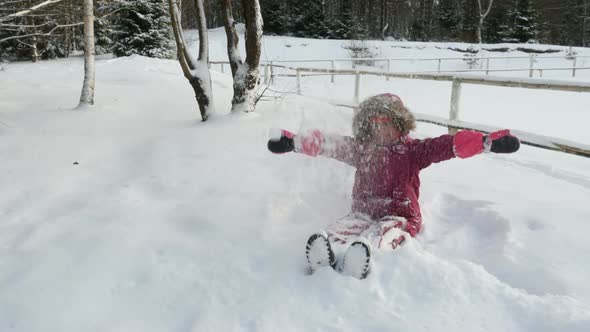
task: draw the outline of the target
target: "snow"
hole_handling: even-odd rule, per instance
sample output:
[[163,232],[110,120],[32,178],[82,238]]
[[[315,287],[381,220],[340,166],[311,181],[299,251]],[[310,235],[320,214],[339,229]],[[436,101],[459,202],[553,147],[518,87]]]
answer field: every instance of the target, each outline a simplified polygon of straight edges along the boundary
[[[422,172],[421,202],[425,231],[393,252],[373,251],[372,273],[363,281],[323,268],[310,276],[305,273],[305,243],[308,236],[349,212],[354,169],[337,161],[294,154],[274,155],[265,150],[271,128],[283,128],[295,132],[315,128],[338,134],[350,134],[352,110],[325,102],[352,103],[354,77],[302,77],[302,96],[294,95],[294,78],[278,78],[271,88],[292,92],[268,96],[258,104],[256,113],[230,114],[232,91],[231,74],[212,70],[212,87],[217,114],[207,122],[201,122],[194,94],[176,61],[135,56],[113,59],[97,58],[95,105],[84,111],[75,111],[83,75],[82,58],[31,63],[10,63],[0,74],[0,326],[0,331],[541,331],[588,331],[590,327],[590,241],[590,159],[526,146],[514,155],[489,154],[433,165]],[[589,144],[590,94],[466,85],[461,92],[461,120]],[[371,78],[362,76],[361,98],[381,92],[395,92],[415,112],[448,118],[451,83],[420,80]],[[346,57],[340,41],[265,36],[264,57],[275,59]],[[441,57],[452,51],[410,42],[379,42],[389,56]],[[212,30],[210,36],[212,59],[226,58],[224,30]],[[442,127],[420,122],[414,135],[419,138],[445,134]],[[588,80],[588,71],[573,79],[557,72],[551,79]],[[579,54],[590,54],[587,49],[578,48]],[[410,48],[388,47],[386,43]]]

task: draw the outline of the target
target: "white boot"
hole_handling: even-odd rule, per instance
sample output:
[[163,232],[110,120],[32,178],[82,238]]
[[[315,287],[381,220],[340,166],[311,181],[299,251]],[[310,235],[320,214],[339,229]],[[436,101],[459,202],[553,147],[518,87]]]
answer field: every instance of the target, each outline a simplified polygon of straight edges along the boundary
[[365,239],[359,239],[352,243],[347,250],[340,262],[340,272],[360,279],[366,278],[370,270],[371,246]]
[[334,266],[335,258],[334,254],[327,236],[326,232],[322,231],[310,236],[307,242],[306,249],[306,255],[307,259],[311,272],[312,272],[321,267],[326,266]]

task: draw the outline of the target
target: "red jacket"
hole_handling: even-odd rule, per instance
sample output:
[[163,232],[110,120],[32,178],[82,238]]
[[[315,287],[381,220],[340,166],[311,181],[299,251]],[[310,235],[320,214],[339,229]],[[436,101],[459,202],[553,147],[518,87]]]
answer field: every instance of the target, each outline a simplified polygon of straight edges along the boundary
[[398,216],[406,218],[407,222],[405,230],[413,236],[421,230],[422,219],[419,204],[420,181],[418,172],[432,164],[447,160],[455,157],[454,146],[454,136],[448,135],[443,135],[439,137],[420,140],[403,137],[397,142],[383,146],[378,146],[373,143],[363,144],[350,137],[325,137],[324,149],[319,154],[342,161],[356,168],[355,179],[352,196],[353,200],[352,211],[366,214],[376,220],[389,216]]

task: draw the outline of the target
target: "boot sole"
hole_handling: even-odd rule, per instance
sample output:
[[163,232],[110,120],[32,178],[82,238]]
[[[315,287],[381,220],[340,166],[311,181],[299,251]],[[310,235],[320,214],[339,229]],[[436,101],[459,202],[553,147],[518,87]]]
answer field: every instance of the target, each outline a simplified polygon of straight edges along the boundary
[[351,244],[344,256],[342,260],[342,266],[341,270],[346,274],[350,275],[359,279],[365,279],[368,275],[370,271],[370,263],[371,253],[370,249],[366,243],[360,242],[358,241]]
[[[310,268],[312,272],[316,269],[320,267],[327,266],[334,266],[335,256],[332,249],[329,241],[326,236],[320,233],[316,233],[311,236],[308,240],[306,246],[306,257]],[[317,244],[316,241],[323,241],[322,247],[325,253],[320,253],[321,260],[313,260],[309,257],[313,255],[312,250],[322,250],[317,248],[320,244]]]

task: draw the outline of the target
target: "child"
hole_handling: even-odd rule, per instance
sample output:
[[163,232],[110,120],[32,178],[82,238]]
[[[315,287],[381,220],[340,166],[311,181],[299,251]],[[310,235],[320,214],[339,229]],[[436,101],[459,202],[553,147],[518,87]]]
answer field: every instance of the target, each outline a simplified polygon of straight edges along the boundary
[[[352,212],[323,231],[312,235],[307,242],[306,255],[311,270],[330,265],[337,270],[361,279],[369,274],[371,247],[396,249],[404,240],[404,234],[414,237],[422,229],[422,220],[418,201],[420,184],[419,171],[433,164],[456,157],[467,158],[483,152],[510,153],[517,151],[520,143],[507,129],[486,135],[475,131],[461,131],[454,135],[446,135],[422,140],[412,139],[408,135],[415,127],[415,118],[397,95],[387,93],[369,97],[360,104],[353,118],[353,137],[326,135],[317,130],[299,136],[282,129],[280,138],[268,140],[268,149],[274,153],[297,152],[312,156],[320,155],[339,160],[356,168],[353,192]],[[337,262],[330,243],[350,244],[342,259]]]

